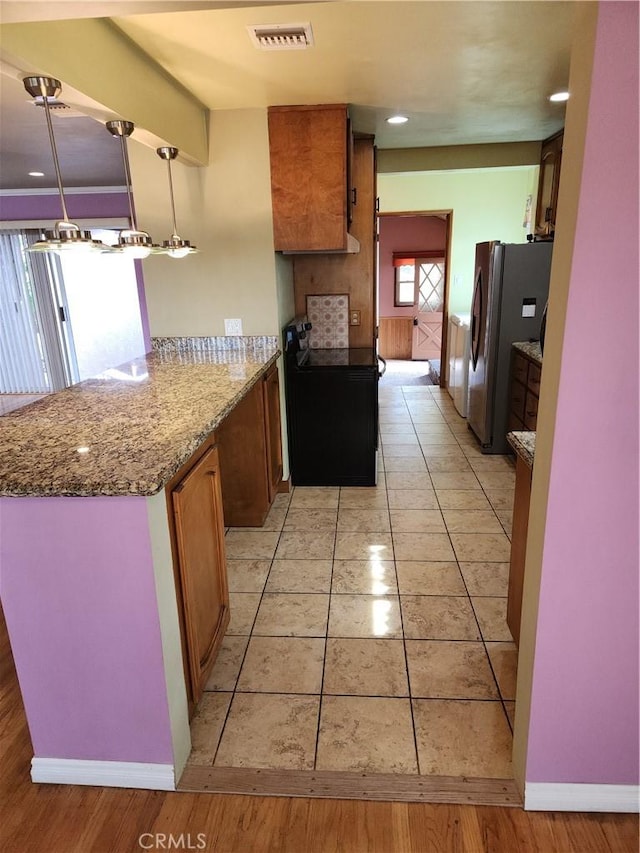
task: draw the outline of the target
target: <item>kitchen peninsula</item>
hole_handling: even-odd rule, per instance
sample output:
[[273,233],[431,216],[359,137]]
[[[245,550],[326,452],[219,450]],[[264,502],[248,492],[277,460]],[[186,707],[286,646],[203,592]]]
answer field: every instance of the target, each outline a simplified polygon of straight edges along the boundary
[[174,563],[190,550],[179,520],[203,496],[220,510],[216,440],[217,432],[252,395],[261,400],[259,384],[273,371],[279,354],[275,338],[157,339],[152,353],[9,414],[0,420],[0,591],[33,746],[32,779],[36,781],[174,789],[190,750],[188,709],[211,647],[195,649],[202,659],[185,662],[181,632],[184,628],[183,593],[175,580]]

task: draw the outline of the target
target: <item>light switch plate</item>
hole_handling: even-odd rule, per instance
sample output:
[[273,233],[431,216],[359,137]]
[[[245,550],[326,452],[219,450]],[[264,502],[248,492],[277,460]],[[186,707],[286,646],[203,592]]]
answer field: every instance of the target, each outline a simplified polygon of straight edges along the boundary
[[230,336],[242,336],[243,332],[242,327],[242,319],[224,319],[225,329],[225,335]]

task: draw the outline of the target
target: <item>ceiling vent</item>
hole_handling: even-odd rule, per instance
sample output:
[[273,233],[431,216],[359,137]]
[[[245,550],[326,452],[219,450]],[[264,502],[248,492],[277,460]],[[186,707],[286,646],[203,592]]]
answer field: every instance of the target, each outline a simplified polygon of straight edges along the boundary
[[251,26],[247,28],[254,46],[263,50],[293,50],[306,49],[314,44],[312,29],[310,22],[301,24],[279,24]]
[[[85,114],[61,101],[56,98],[48,98],[49,109],[55,111],[56,116],[63,117],[81,117],[86,118]],[[31,102],[34,106],[43,107],[43,100],[42,96],[36,96]]]

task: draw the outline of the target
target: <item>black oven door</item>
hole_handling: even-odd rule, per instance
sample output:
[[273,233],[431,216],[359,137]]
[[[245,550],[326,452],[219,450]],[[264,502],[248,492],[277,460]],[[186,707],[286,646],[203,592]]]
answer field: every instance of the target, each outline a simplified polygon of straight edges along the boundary
[[365,366],[296,366],[291,360],[286,371],[286,390],[289,448],[292,483],[299,486],[370,486],[376,484],[377,411],[378,401],[377,387],[378,371],[376,364]]

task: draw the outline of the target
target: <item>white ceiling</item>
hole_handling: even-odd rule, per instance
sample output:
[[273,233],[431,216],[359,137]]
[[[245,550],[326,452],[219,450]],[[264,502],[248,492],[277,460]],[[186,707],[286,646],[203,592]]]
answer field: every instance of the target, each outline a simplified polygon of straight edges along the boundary
[[[28,19],[26,14],[65,17],[119,12],[113,20],[121,30],[210,109],[259,108],[274,104],[349,102],[355,129],[375,134],[379,149],[541,140],[564,125],[564,106],[549,103],[549,93],[567,87],[574,2],[465,2],[441,2],[429,0],[367,0],[273,5],[262,2],[120,2],[85,4],[72,2],[26,3],[3,1],[3,21]],[[0,188],[24,186],[23,174],[34,166],[39,145],[43,157],[48,147],[44,115],[34,106],[16,104],[20,86],[3,78],[0,111]],[[116,160],[108,133],[91,119],[55,119],[65,183],[79,185],[90,179],[93,185],[113,184]],[[303,51],[264,52],[254,48],[247,32],[247,25],[311,22],[316,45]],[[396,110],[410,117],[407,125],[391,127],[384,120]],[[137,14],[142,6],[148,14]]]

